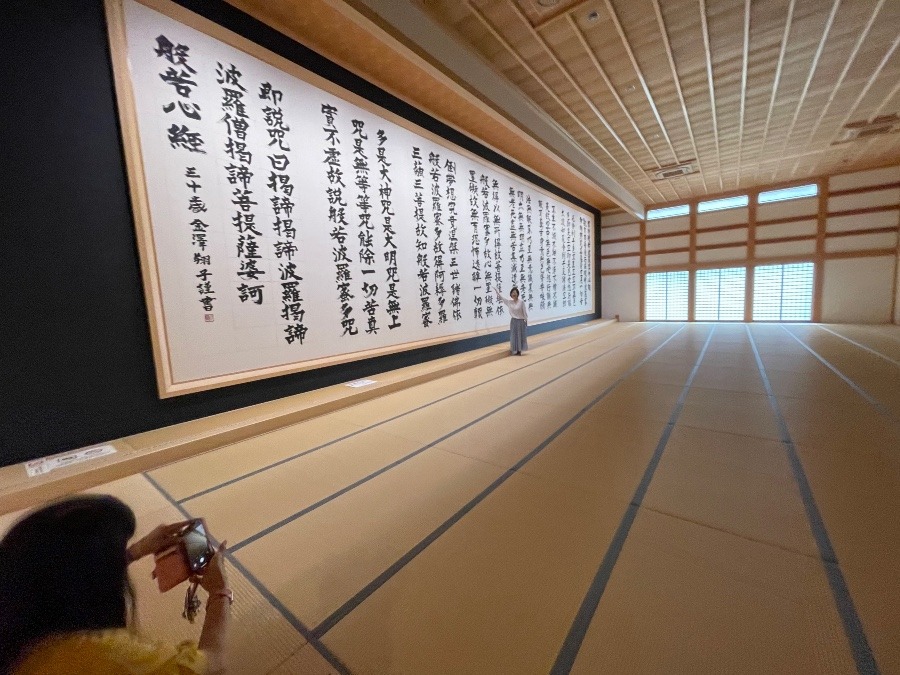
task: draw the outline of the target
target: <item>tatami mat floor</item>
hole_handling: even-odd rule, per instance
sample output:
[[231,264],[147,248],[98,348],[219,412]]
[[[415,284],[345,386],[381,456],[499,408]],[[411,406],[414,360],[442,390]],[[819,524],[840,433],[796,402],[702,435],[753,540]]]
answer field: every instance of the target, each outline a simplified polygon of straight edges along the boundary
[[[891,326],[648,324],[609,325],[542,345],[520,357],[503,359],[100,487],[134,506],[142,529],[187,515],[205,517],[216,538],[227,540],[236,594],[232,673],[511,673],[900,673],[900,328]],[[199,630],[179,619],[181,595],[155,593],[147,560],[135,570],[142,630],[166,640],[186,639]]]

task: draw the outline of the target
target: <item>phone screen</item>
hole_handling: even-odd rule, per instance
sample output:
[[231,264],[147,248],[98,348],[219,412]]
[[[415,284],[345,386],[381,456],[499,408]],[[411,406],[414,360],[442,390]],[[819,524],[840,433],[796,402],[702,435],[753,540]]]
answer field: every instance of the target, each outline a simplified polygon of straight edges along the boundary
[[196,521],[184,534],[182,537],[187,555],[188,563],[192,571],[197,571],[204,567],[212,556],[212,552],[204,526],[202,522]]

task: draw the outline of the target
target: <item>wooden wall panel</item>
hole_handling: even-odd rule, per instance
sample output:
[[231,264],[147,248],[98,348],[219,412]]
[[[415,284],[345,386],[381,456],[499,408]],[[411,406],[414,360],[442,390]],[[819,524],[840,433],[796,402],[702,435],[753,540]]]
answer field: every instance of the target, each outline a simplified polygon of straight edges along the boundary
[[894,183],[900,181],[900,165],[896,165],[867,171],[830,176],[830,191],[835,192],[851,189],[884,185]]
[[680,216],[682,217],[669,218],[647,221],[646,228],[648,234],[676,233],[681,232],[688,232],[690,228],[690,220],[689,216]]
[[740,227],[735,229],[721,230],[706,232],[697,232],[696,242],[698,246],[702,246],[718,244],[725,244],[744,243],[748,241],[749,236],[748,227]]
[[697,227],[700,229],[741,224],[745,224],[749,222],[749,212],[747,207],[701,213],[697,213]]
[[785,255],[809,256],[810,257],[814,256],[816,249],[816,242],[814,238],[798,241],[771,243],[756,243],[756,255],[758,259],[772,258]]
[[887,233],[865,234],[837,237],[831,237],[826,240],[825,249],[827,253],[851,251],[861,251],[881,249],[894,249],[897,244],[897,231]]
[[640,236],[640,224],[636,222],[614,227],[602,227],[600,230],[601,242],[618,239],[635,237],[636,238]]
[[601,228],[612,227],[623,224],[636,222],[634,215],[620,210],[603,213],[602,223]]
[[636,240],[617,243],[610,243],[603,245],[601,258],[606,258],[616,256],[620,256],[627,253],[638,254],[640,250],[640,243],[639,239],[634,239]]
[[780,223],[768,225],[760,223],[756,223],[756,237],[757,241],[775,239],[783,237],[789,237],[804,236],[815,237],[817,230],[817,219],[806,220],[786,223]]
[[762,204],[757,205],[757,222],[787,218],[805,215],[815,216],[818,208],[817,197],[807,198]]
[[690,238],[688,234],[680,235],[648,239],[646,243],[646,249],[648,252],[666,250],[664,249],[685,248],[689,247]]
[[601,261],[602,268],[606,271],[614,271],[626,269],[639,269],[641,265],[641,261],[640,256],[633,256],[631,257],[625,257],[610,259],[605,259]]
[[697,251],[697,262],[701,263],[708,262],[726,261],[730,263],[737,261],[742,261],[747,259],[747,245],[742,246],[710,249],[705,250],[701,249]]
[[[691,272],[689,317],[693,320],[694,274],[695,270],[739,265],[747,267],[747,320],[751,319],[753,270],[755,265],[813,262],[815,266],[813,305],[813,321],[834,320],[848,304],[833,293],[849,274],[864,274],[870,260],[879,271],[887,258],[892,264],[891,274],[877,274],[872,302],[876,307],[867,313],[868,294],[861,295],[863,308],[847,313],[846,322],[861,317],[900,315],[900,201],[900,166],[817,179],[819,196],[758,205],[759,192],[807,184],[799,181],[747,191],[749,207],[702,213],[697,212],[698,199],[664,204],[659,207],[689,204],[689,215],[638,223],[640,234],[637,243],[641,257],[620,255],[601,261],[601,275],[622,276],[640,272],[637,315],[643,313],[643,275],[649,272],[687,270]],[[869,288],[870,283],[856,280],[847,287]],[[890,299],[888,309],[884,311],[882,296]],[[858,264],[834,265],[830,263],[854,261]]]
[[680,265],[686,266],[689,260],[689,253],[685,250],[684,252],[670,253],[651,255],[647,254],[647,267],[649,271],[654,271],[650,268],[657,266]]
[[886,210],[877,212],[865,214],[858,214],[843,216],[829,216],[827,222],[827,232],[842,232],[853,231],[861,229],[873,229],[887,227],[895,227],[898,222],[898,210]]
[[833,212],[872,208],[880,206],[893,206],[900,203],[900,188],[889,188],[880,190],[861,192],[830,197],[828,201],[828,211]]

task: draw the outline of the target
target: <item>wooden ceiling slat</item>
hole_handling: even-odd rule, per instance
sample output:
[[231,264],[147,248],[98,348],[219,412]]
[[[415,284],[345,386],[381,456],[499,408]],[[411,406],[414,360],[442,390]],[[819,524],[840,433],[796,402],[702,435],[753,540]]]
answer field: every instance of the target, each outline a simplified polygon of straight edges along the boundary
[[698,152],[690,117],[686,105],[669,40],[668,33],[658,0],[652,0],[654,11],[665,48],[667,60],[671,71],[681,110],[693,150],[694,157],[703,185],[704,192],[708,192],[708,187],[706,177],[704,173]]
[[799,98],[790,124],[782,146],[782,153],[786,150],[792,133],[795,127],[815,73],[839,9],[841,4],[841,0],[834,0],[831,11],[828,17],[817,48],[812,60],[808,75]]
[[[630,150],[625,144],[614,128],[610,125],[605,116],[595,105],[591,99],[574,78],[568,68],[562,63],[553,50],[543,37],[531,24],[518,5],[511,0],[507,0],[506,4],[520,19],[560,72],[568,80],[569,84],[582,98],[591,111],[617,142],[627,157],[637,166],[639,171],[643,172],[641,165]],[[658,186],[652,184],[653,189],[658,193],[661,199],[666,199]],[[631,173],[626,171],[633,180],[637,180]]]
[[[837,79],[832,86],[826,102],[821,108],[820,113],[812,125],[806,139],[805,144],[810,144],[841,88],[847,75],[870,31],[875,21],[885,4],[886,0],[878,0],[869,17],[867,22],[861,31]],[[800,165],[799,160],[791,170],[791,177],[796,175]]]
[[662,166],[650,147],[647,143],[645,136],[643,135],[633,117],[619,95],[602,65],[598,61],[595,54],[588,44],[580,28],[572,17],[571,13],[566,15],[572,31],[576,35],[585,52],[593,64],[597,72],[603,80],[611,95],[615,100],[627,118],[632,127],[649,154],[653,159],[657,167]]
[[749,51],[749,46],[751,7],[751,0],[745,0],[743,28],[743,46],[742,61],[741,84],[741,97],[739,113],[739,124],[738,153],[735,183],[735,188],[739,188],[742,168],[744,128],[745,120]]
[[772,87],[770,99],[761,141],[758,145],[759,154],[757,164],[757,169],[755,173],[755,180],[758,180],[759,168],[763,163],[761,160],[764,153],[764,149],[768,136],[775,106],[775,102],[780,82],[781,74],[783,68],[785,55],[793,17],[796,0],[790,0],[788,7],[779,54],[776,64],[776,69]]
[[[581,120],[544,80],[519,54],[499,32],[485,15],[469,0],[469,6],[471,10],[484,26],[507,51],[513,56],[523,69],[527,71],[535,81],[543,87],[547,94],[551,96],[560,107],[567,112],[572,119],[593,142],[618,166],[625,176],[631,177],[629,173],[609,151],[605,146],[585,125]],[[647,199],[652,200],[649,193],[641,187],[641,191]]]
[[[522,89],[627,188],[650,199],[650,205],[732,189],[746,190],[774,180],[801,180],[834,171],[850,171],[898,159],[900,136],[832,145],[847,122],[895,112],[900,104],[900,45],[894,46],[900,21],[900,1],[891,0],[562,0],[553,8],[542,7],[534,0],[407,0],[432,9],[449,26]],[[676,161],[692,160],[698,172],[663,182],[652,181],[645,171]],[[473,12],[475,6],[493,21],[496,36],[485,30]]]
[[724,190],[724,184],[721,172],[721,159],[714,83],[713,79],[712,60],[709,38],[709,34],[706,10],[706,4],[705,0],[699,0],[701,25],[702,23],[704,49],[706,60],[706,68],[711,110],[712,125],[716,148],[717,166],[719,174],[719,186],[720,190]]
[[864,87],[850,108],[841,125],[842,127],[852,120],[857,114],[857,110],[886,65],[894,54],[900,44],[900,35],[897,35],[886,52]]
[[672,163],[678,163],[678,157],[670,139],[667,129],[660,115],[653,97],[632,50],[627,37],[624,31],[613,6],[611,0],[605,0],[605,4],[609,15],[625,50],[649,105],[661,132],[670,150],[672,157]]

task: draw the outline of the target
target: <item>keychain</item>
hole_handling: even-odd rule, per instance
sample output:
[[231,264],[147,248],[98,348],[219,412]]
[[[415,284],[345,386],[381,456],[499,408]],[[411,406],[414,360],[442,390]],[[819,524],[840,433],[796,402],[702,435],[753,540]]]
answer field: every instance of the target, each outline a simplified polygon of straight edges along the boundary
[[201,607],[201,601],[197,596],[197,591],[199,583],[195,582],[190,584],[187,589],[186,592],[184,604],[184,608],[182,616],[187,619],[190,623],[194,623],[194,620]]

